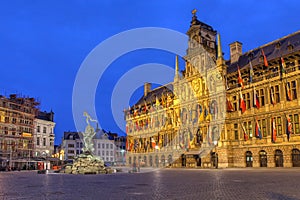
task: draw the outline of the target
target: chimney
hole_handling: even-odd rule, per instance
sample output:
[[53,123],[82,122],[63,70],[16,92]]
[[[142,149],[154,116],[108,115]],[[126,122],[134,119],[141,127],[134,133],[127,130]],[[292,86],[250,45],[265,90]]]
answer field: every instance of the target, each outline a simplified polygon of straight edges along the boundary
[[239,58],[242,54],[242,43],[241,43],[237,41],[235,42],[234,42],[229,45],[230,47],[230,57],[231,63],[233,63],[237,62]]
[[144,86],[144,96],[148,96],[147,95],[151,90],[151,83],[145,83]]

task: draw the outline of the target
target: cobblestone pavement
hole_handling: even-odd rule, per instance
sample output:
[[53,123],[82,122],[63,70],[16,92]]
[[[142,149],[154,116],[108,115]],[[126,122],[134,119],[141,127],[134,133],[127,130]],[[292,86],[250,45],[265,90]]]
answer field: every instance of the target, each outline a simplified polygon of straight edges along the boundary
[[84,199],[185,199],[203,199],[207,200],[214,199],[252,199],[285,199],[289,200],[296,199],[300,199],[300,169],[291,168],[293,169],[214,169],[210,170],[204,169],[166,169],[148,172],[149,173],[122,173],[95,175],[79,175],[57,174],[39,174],[35,171],[27,172],[6,172],[0,173],[0,199]]

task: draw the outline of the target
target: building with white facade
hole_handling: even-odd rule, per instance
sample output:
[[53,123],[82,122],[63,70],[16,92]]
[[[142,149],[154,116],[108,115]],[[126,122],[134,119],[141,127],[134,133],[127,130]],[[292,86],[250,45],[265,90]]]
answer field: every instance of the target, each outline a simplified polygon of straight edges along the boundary
[[54,150],[54,141],[55,137],[54,130],[55,125],[54,118],[54,114],[52,111],[48,113],[46,112],[39,112],[35,119],[34,120],[34,125],[33,144],[34,142],[33,149],[33,153],[34,151],[33,157],[45,157],[43,158],[49,157],[53,154]]
[[64,154],[64,158],[66,161],[74,159],[77,156],[82,153],[83,144],[80,137],[78,132],[64,132],[63,141],[62,139],[61,149],[63,150]]
[[[94,155],[98,156],[102,158],[106,165],[120,165],[125,164],[125,146],[126,138],[120,137],[114,133],[108,133],[100,129],[96,129],[96,133],[93,139],[94,147]],[[75,132],[64,132],[63,140],[61,146],[61,151],[64,152],[64,160],[69,161],[73,159],[77,156],[82,153],[83,143],[81,139],[81,133]]]
[[99,130],[99,128],[94,139],[94,147],[95,149],[94,154],[102,158],[107,165],[114,165],[115,163],[116,145],[114,144],[114,140],[111,140],[110,136],[105,132],[103,130]]

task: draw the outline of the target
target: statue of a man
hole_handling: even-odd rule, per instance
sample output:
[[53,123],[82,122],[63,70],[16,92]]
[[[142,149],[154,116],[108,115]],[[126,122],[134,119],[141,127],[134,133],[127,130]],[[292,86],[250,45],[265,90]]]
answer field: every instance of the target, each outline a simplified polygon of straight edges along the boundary
[[85,131],[83,135],[83,139],[84,145],[83,152],[88,152],[92,154],[94,150],[94,145],[92,140],[96,133],[94,129],[90,124],[90,122],[97,122],[97,120],[92,119],[90,115],[86,112],[85,111],[83,115],[86,117],[86,123],[88,124],[85,129]]

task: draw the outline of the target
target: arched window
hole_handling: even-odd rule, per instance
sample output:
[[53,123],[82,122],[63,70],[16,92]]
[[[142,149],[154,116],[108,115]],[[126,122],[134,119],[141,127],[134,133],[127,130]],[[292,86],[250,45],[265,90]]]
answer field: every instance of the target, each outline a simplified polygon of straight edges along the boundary
[[173,161],[172,156],[172,155],[168,155],[168,163],[170,167]]
[[293,149],[292,152],[292,161],[293,167],[300,167],[300,153],[299,149]]
[[261,167],[267,167],[267,155],[266,151],[262,150],[259,152],[260,166]]
[[165,167],[165,156],[163,154],[161,157],[161,162],[163,167]]
[[151,155],[149,157],[149,164],[152,168],[153,166],[153,159]]
[[247,151],[246,154],[246,167],[253,167],[253,161],[252,152],[251,151]]
[[277,149],[276,151],[275,149],[275,154],[274,159],[275,163],[275,167],[283,167],[283,152],[281,150]]

